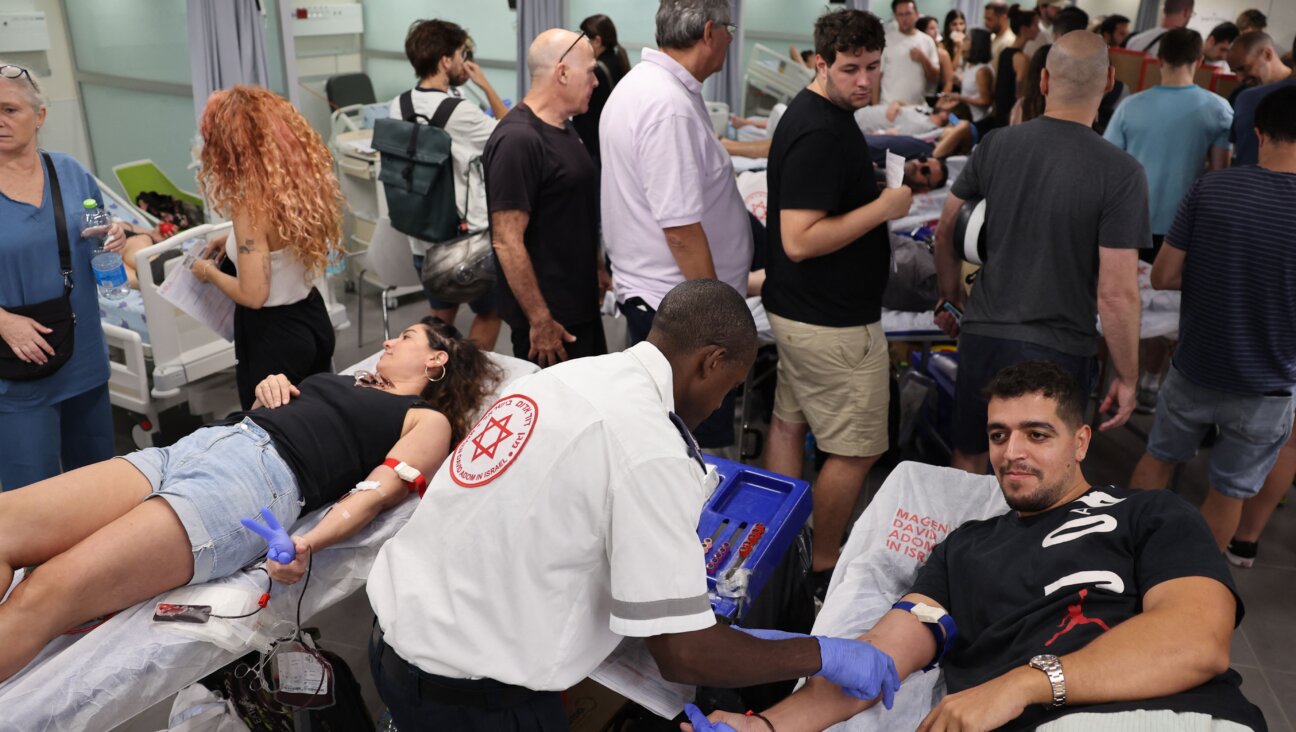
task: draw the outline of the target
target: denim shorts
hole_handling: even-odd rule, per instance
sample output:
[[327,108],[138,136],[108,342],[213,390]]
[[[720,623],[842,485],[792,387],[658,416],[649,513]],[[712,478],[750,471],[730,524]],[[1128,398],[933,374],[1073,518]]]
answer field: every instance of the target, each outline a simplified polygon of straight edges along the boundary
[[201,428],[167,448],[147,448],[121,457],[142,472],[154,488],[151,497],[165,499],[178,516],[190,539],[195,571],[189,584],[198,584],[231,575],[265,555],[266,541],[240,524],[241,518],[258,517],[261,508],[268,506],[283,527],[289,528],[299,516],[302,501],[293,473],[275,449],[268,434],[248,418],[235,425]]
[[1152,429],[1148,438],[1147,450],[1151,456],[1165,463],[1183,463],[1193,458],[1204,436],[1212,426],[1218,427],[1219,434],[1209,457],[1209,484],[1224,495],[1235,498],[1249,498],[1258,492],[1292,430],[1295,401],[1290,393],[1261,396],[1244,395],[1211,389],[1192,382],[1172,365],[1160,390]]

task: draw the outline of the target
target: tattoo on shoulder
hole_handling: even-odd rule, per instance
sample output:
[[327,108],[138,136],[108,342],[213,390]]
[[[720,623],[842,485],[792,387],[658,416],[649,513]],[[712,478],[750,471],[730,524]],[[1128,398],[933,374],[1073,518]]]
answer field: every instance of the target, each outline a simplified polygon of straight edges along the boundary
[[240,254],[246,254],[250,253],[255,249],[253,248],[254,240],[252,239],[246,239],[242,244],[238,245],[238,250]]

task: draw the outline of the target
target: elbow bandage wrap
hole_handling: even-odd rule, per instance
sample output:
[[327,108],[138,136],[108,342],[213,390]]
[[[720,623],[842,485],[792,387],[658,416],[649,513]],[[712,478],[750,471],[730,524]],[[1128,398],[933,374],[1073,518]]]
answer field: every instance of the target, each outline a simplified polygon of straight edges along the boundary
[[420,498],[425,494],[427,487],[427,480],[416,468],[394,458],[389,457],[384,461],[384,465],[394,470],[411,493],[417,491]]
[[921,621],[934,636],[936,643],[937,652],[930,664],[921,670],[925,672],[932,670],[938,666],[952,645],[958,634],[957,626],[953,618],[942,609],[924,604],[905,601],[899,601],[893,605],[893,609],[909,612]]

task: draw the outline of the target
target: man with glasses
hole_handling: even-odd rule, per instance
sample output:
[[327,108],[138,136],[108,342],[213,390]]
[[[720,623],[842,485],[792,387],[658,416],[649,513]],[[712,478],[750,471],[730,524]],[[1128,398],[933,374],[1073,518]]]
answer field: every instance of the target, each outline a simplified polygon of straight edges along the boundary
[[[728,0],[663,0],[656,14],[656,39],[660,50],[645,48],[641,61],[618,83],[605,106],[600,124],[600,143],[603,172],[601,193],[603,233],[612,264],[617,300],[626,318],[630,344],[644,340],[663,295],[681,281],[704,278],[721,280],[745,294],[753,252],[753,240],[747,212],[737,188],[731,159],[714,133],[702,93],[702,82],[722,68],[737,28],[730,22]],[[697,437],[704,448],[733,445],[733,396],[698,430]]]
[[511,329],[514,355],[546,367],[571,358],[600,355],[607,351],[600,310],[606,275],[599,246],[598,171],[569,118],[586,111],[596,82],[594,49],[582,33],[553,28],[539,35],[529,49],[526,61],[531,73],[531,87],[525,98],[500,123],[486,145],[484,156],[493,244],[499,260],[501,280],[497,291],[500,313]]
[[1156,57],[1158,52],[1161,39],[1171,30],[1185,27],[1194,14],[1194,0],[1164,0],[1162,20],[1160,26],[1143,31],[1128,38],[1125,45],[1126,49],[1143,52],[1150,57]]

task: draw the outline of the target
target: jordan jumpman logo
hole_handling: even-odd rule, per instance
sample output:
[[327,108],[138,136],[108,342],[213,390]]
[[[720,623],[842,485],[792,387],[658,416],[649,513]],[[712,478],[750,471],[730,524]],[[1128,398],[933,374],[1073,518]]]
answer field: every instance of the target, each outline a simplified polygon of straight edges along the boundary
[[1083,602],[1088,593],[1088,589],[1079,589],[1079,599],[1076,604],[1068,605],[1067,613],[1058,625],[1062,629],[1044,644],[1046,647],[1051,645],[1060,637],[1080,625],[1093,623],[1098,625],[1105,631],[1110,629],[1106,623],[1100,619],[1085,616],[1082,609]]

